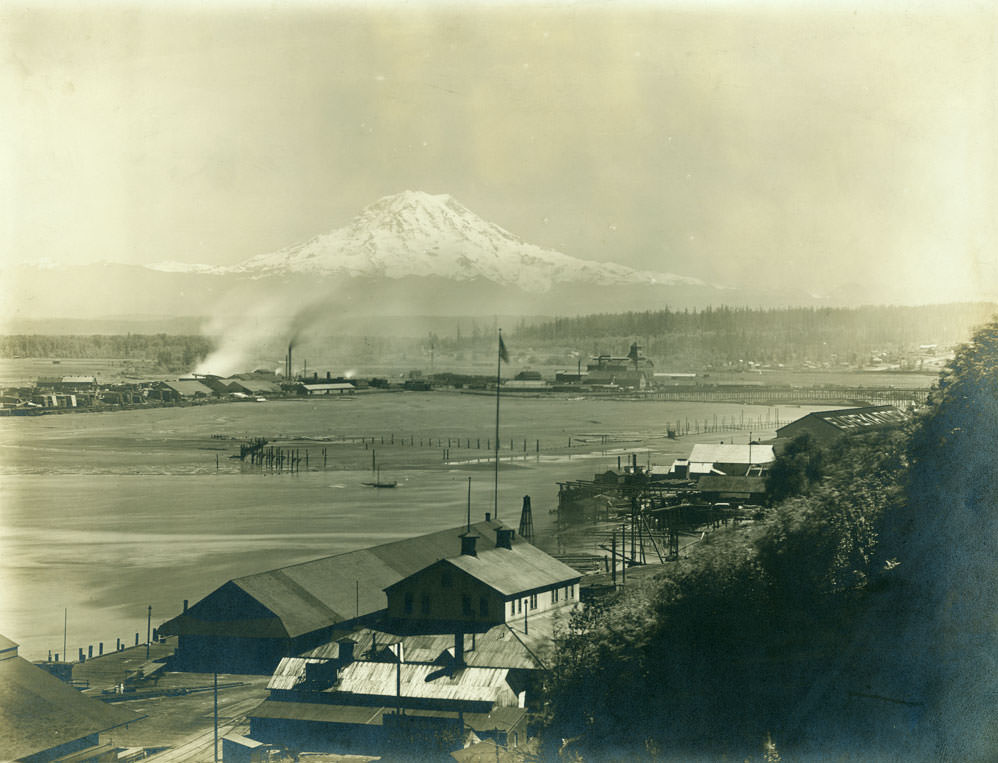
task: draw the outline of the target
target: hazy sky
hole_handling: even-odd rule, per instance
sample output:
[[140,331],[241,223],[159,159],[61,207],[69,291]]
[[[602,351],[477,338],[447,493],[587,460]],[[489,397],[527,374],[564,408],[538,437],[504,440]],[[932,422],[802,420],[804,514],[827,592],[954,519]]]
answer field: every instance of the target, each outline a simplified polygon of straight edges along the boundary
[[0,232],[5,262],[46,258],[59,263],[184,261],[227,264],[279,248],[347,223],[365,204],[409,188],[452,195],[475,212],[532,242],[574,255],[746,286],[792,286],[821,294],[860,288],[864,299],[921,302],[998,296],[998,14],[993,3],[682,3],[437,4],[420,2],[360,6],[231,2],[207,12],[205,3],[75,3],[73,8],[14,2],[0,8],[0,147]]

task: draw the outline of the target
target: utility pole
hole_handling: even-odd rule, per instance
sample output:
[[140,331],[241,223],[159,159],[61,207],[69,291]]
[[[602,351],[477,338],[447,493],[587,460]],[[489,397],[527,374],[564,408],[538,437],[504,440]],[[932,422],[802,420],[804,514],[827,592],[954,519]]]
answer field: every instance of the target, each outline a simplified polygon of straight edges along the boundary
[[146,654],[146,660],[149,660],[150,656],[151,630],[151,615],[152,609],[151,605],[148,606],[147,621],[147,631]]
[[218,707],[218,675],[216,671],[213,675],[214,703],[214,741],[213,754],[215,763],[218,763],[219,759],[218,752],[218,728],[219,724]]

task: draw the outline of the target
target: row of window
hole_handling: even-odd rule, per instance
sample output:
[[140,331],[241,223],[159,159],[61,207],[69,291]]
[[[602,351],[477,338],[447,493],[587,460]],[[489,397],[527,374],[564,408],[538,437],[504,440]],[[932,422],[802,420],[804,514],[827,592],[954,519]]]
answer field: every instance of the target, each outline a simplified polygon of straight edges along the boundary
[[[414,594],[409,591],[405,591],[403,599],[403,610],[405,615],[411,615],[414,611]],[[431,615],[431,599],[429,594],[423,593],[420,598],[420,615]],[[462,614],[465,616],[473,616],[474,614],[472,603],[472,597],[468,595],[462,595]],[[488,598],[480,595],[478,605],[479,615],[486,619],[489,615],[489,603]]]
[[[525,605],[528,611],[538,609],[538,593],[510,601],[510,616],[522,614]],[[574,585],[563,586],[550,591],[552,605],[558,603],[562,597],[566,600],[574,599],[575,595]],[[403,601],[403,610],[405,615],[413,615],[415,607],[415,596],[413,592],[405,591]],[[431,596],[427,593],[423,593],[420,597],[420,614],[426,616],[431,615]],[[469,617],[474,616],[472,597],[468,595],[462,595],[462,615]],[[478,615],[483,618],[489,617],[489,601],[487,596],[480,596],[478,603]]]

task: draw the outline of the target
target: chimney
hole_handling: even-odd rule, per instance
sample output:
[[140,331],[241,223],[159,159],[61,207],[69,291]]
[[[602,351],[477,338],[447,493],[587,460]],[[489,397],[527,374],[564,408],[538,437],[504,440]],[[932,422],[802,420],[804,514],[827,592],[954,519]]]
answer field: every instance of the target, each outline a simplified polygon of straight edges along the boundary
[[498,528],[496,531],[496,548],[500,548],[511,549],[514,530],[506,528]]
[[491,512],[485,512],[485,520],[486,522],[490,522],[491,520]]
[[349,638],[344,638],[337,641],[338,649],[338,659],[340,664],[346,666],[354,661],[354,650],[356,642]]
[[464,648],[464,636],[463,632],[455,632],[454,657],[455,668],[461,668],[465,667]]
[[466,533],[461,534],[461,555],[473,556],[477,556],[476,545],[478,536],[474,534]]

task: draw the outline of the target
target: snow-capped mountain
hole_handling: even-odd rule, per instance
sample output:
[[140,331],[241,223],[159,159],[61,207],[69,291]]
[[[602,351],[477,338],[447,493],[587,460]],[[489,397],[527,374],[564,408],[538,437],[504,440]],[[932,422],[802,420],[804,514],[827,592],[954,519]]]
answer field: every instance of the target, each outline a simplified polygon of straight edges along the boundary
[[[504,286],[514,286],[526,292],[546,292],[558,284],[581,283],[599,285],[705,285],[700,280],[671,274],[640,271],[618,264],[584,260],[527,243],[510,232],[477,216],[450,196],[408,191],[381,199],[363,210],[350,224],[272,253],[259,255],[231,267],[190,266],[189,272],[227,272],[257,277],[295,274],[338,275],[399,279],[414,277],[433,277],[461,281],[483,279]],[[175,273],[182,267],[180,263],[164,263],[154,268]]]

